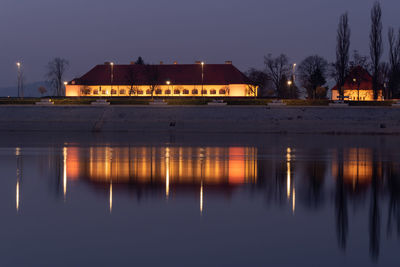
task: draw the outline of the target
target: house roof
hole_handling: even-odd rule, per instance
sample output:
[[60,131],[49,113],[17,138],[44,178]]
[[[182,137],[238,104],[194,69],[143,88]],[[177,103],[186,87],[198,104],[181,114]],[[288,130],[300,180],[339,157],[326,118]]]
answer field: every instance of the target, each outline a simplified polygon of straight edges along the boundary
[[[355,66],[357,67],[352,68],[349,73],[346,77],[344,87],[343,85],[344,90],[358,90],[356,89],[365,90],[373,90],[372,77],[367,70],[366,70],[360,66]],[[334,90],[338,90],[338,85],[331,89]]]
[[[155,82],[159,85],[164,84],[170,80],[171,84],[182,85],[202,85],[202,64],[180,64],[166,65],[162,64],[158,65],[139,65],[135,64],[127,65],[116,65],[104,64],[98,65],[93,68],[87,73],[81,77],[73,80],[71,82],[78,85],[111,85],[111,79],[113,85],[147,85]],[[203,84],[208,85],[248,84],[248,78],[232,64],[206,64],[203,66],[204,76]]]

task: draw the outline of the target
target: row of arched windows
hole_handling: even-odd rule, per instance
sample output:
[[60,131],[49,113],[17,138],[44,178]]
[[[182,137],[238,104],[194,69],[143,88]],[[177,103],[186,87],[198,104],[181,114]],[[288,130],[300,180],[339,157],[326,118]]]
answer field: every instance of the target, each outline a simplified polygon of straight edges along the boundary
[[[175,95],[181,95],[179,94],[187,95],[191,93],[188,89],[174,89],[173,92],[169,89],[165,90],[164,89],[164,94],[167,95],[171,95],[172,93]],[[202,89],[200,94],[207,94],[215,95],[217,94],[217,90],[213,89],[208,90],[206,89]],[[144,91],[139,89],[137,92],[134,90],[130,90],[130,94],[133,95],[143,95]],[[90,89],[82,89],[81,92],[84,95],[90,95]],[[159,89],[157,89],[153,92],[157,95],[159,95],[163,94],[163,90]],[[227,91],[225,90],[227,89],[221,89],[218,91],[219,95],[225,95]],[[197,95],[199,94],[199,90],[194,88],[191,92],[192,95]],[[122,89],[118,91],[120,95],[125,95],[126,93],[126,89]],[[117,89],[112,89],[111,91],[111,95],[117,95],[118,93]],[[108,95],[109,91],[107,90],[100,90],[100,93],[104,95]],[[93,91],[93,95],[99,95],[99,91],[98,89],[94,89]],[[145,90],[146,95],[151,95],[152,93],[150,89]]]

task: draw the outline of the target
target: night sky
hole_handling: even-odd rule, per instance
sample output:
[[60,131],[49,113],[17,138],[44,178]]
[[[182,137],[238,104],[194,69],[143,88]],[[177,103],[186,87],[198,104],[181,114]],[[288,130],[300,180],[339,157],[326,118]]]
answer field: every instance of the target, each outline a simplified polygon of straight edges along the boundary
[[[352,50],[357,49],[364,54],[368,54],[369,15],[373,0],[205,0],[198,1],[184,0],[72,0],[65,1],[53,0],[1,0],[0,15],[0,87],[14,85],[16,81],[16,62],[20,60],[23,65],[27,83],[44,80],[45,68],[48,61],[57,56],[64,57],[70,61],[70,67],[67,75],[68,79],[82,75],[93,66],[108,61],[119,63],[129,63],[140,55],[149,63],[157,63],[161,60],[167,63],[176,60],[180,63],[192,63],[196,60],[203,60],[207,63],[222,63],[226,60],[232,60],[235,65],[244,71],[251,67],[261,68],[263,64],[263,56],[269,53],[287,53],[293,62],[298,62],[306,56],[317,53],[331,60],[334,60],[336,31],[339,16],[345,11],[349,12],[352,35]],[[400,7],[400,0],[382,0],[385,41],[388,26],[400,27],[399,13]]]

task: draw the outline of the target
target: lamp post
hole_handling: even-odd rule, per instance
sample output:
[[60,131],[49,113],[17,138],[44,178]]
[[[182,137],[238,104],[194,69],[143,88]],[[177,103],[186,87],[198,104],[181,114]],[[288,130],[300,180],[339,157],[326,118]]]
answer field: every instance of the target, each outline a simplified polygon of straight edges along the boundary
[[205,64],[202,60],[201,65],[202,72],[201,76],[202,82],[201,91],[201,95],[204,96],[203,92],[204,84],[204,64]]
[[[170,90],[170,86],[169,85],[171,84],[170,80],[167,80],[166,83],[168,86],[168,90]],[[170,93],[172,93],[171,90]]]
[[68,84],[67,80],[66,82],[65,80],[63,84],[64,84],[64,93],[65,91],[64,96],[66,96],[66,87]]
[[113,89],[113,77],[114,79],[113,75],[114,76],[113,72],[114,64],[113,62],[110,63],[111,69],[111,88],[110,95]]
[[18,97],[23,97],[22,86],[22,80],[21,63],[19,62],[16,63],[17,67],[17,80],[18,94],[17,92]]
[[293,79],[293,83],[295,80],[295,72],[297,64],[295,62],[293,65],[292,73]]

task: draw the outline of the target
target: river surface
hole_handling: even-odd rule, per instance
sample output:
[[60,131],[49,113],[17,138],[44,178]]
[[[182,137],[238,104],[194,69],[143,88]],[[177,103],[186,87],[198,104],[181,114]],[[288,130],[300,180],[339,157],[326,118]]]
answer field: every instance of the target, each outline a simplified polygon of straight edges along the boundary
[[163,135],[135,134],[81,134],[71,135],[30,133],[22,134],[0,134],[0,213],[0,266],[400,266],[400,138],[396,136],[264,135],[221,135],[171,134]]

